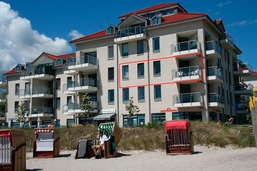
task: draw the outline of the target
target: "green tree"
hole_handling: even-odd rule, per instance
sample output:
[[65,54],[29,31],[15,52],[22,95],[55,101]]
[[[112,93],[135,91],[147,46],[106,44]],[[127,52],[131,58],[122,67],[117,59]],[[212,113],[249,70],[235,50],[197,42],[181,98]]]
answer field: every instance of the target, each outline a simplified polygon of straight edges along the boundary
[[27,110],[26,110],[24,101],[21,101],[21,103],[18,107],[18,110],[16,112],[17,121],[20,122],[20,127],[23,128],[24,126],[24,124],[27,120],[27,114],[28,116]]
[[82,113],[82,117],[83,115],[85,119],[84,121],[84,123],[87,117],[89,117],[90,113],[90,112],[94,110],[93,103],[91,100],[91,98],[86,92],[83,96],[82,94],[81,100],[82,102],[81,106],[81,110],[85,112]]
[[132,96],[127,104],[126,103],[125,109],[128,113],[128,125],[131,126],[132,124],[132,120],[131,120],[133,116],[137,114],[139,111],[140,113],[139,107],[136,105],[134,105],[133,97]]

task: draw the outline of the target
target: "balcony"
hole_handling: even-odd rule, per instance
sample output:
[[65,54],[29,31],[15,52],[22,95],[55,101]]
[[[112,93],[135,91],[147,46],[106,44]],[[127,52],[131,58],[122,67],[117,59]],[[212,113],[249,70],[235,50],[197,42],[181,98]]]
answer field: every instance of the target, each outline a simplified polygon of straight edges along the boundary
[[218,94],[216,93],[209,93],[209,97],[207,98],[209,98],[208,105],[210,107],[219,107],[223,108],[224,106],[224,98]]
[[68,82],[68,84],[64,84],[63,87],[63,94],[68,95],[72,95],[76,93],[75,91],[72,91],[74,86],[74,82],[73,81],[69,81],[71,82]]
[[97,92],[98,89],[97,84],[97,80],[90,78],[86,78],[84,79],[80,79],[80,83],[79,81],[78,83],[73,81],[68,82],[67,90],[65,90],[69,93],[70,92],[85,92],[89,93],[93,92]]
[[253,85],[251,84],[245,85],[247,84],[242,84],[244,85],[236,85],[235,88],[235,94],[238,95],[247,95],[252,96],[253,94]]
[[53,117],[53,107],[41,106],[34,106],[31,111],[31,115],[30,113],[28,117],[31,117],[29,118],[34,117]]
[[75,64],[69,64],[68,69],[65,73],[66,74],[74,74],[74,70],[76,73],[76,71],[80,71],[89,72],[95,71],[98,69],[97,58],[95,56],[89,55],[85,55],[87,56],[78,57],[74,63]]
[[49,87],[42,87],[44,86],[41,87],[33,88],[32,94],[32,98],[53,98],[53,93],[50,89]]
[[7,81],[5,76],[1,76],[0,79],[0,88],[2,89],[6,89],[7,87]]
[[234,49],[235,47],[233,38],[227,33],[224,33],[224,34],[221,39],[220,42],[223,47],[229,49]]
[[172,97],[173,101],[173,106],[176,107],[202,107],[203,105],[203,100],[202,96],[200,92],[196,92],[194,93],[187,93],[176,95],[175,95]]
[[140,26],[135,26],[137,27],[132,27],[124,29],[119,30],[117,34],[116,33],[116,38],[114,40],[115,43],[122,43],[134,41],[146,39],[145,28],[144,28]]
[[[199,42],[196,40],[189,40],[191,41],[179,42],[179,43],[175,45],[171,45],[171,54],[174,55],[184,55],[196,53],[201,51],[200,48],[201,48],[200,46],[200,42]],[[190,56],[186,59],[189,59],[193,57],[194,56]],[[185,58],[187,57],[183,57],[183,59]]]
[[54,73],[52,67],[53,66],[44,66],[42,67],[38,67],[37,69],[30,71],[21,72],[20,79],[23,80],[29,80],[35,78],[35,79],[48,80],[53,80],[54,78]]
[[247,76],[251,76],[253,71],[252,66],[250,64],[246,63],[238,63],[238,65],[235,65],[239,67],[235,67],[234,71],[234,75],[241,76],[239,77]]
[[178,82],[185,81],[190,81],[197,80],[201,79],[201,70],[199,66],[192,66],[190,67],[185,67],[177,69],[173,69],[172,72],[172,81]]
[[[72,115],[82,113],[86,112],[82,110],[81,109],[81,105],[84,103],[82,102],[78,103],[69,103],[68,105],[64,105],[63,108],[63,114],[66,115]],[[91,101],[92,105],[95,110],[91,111],[93,113],[97,113],[97,107],[98,109],[97,102],[93,101]]]
[[221,71],[221,68],[220,68],[216,66],[211,66],[213,67],[208,67],[207,80],[211,82],[223,82],[223,75]]
[[237,103],[235,107],[235,110],[236,114],[246,114],[250,112],[246,109],[245,108],[243,104],[241,103]]
[[222,51],[220,45],[216,42],[212,40],[213,41],[207,41],[206,44],[206,55],[208,55],[207,59],[208,58],[209,59],[221,58]]

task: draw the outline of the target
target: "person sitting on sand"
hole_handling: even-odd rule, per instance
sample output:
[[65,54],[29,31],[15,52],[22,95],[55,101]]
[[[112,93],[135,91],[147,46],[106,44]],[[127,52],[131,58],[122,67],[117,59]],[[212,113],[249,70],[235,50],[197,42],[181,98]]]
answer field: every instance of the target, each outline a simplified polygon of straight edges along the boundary
[[101,151],[104,147],[104,141],[107,141],[108,139],[106,135],[104,135],[102,131],[99,131],[99,145],[93,145],[92,148],[96,157],[94,158],[98,159],[101,158]]

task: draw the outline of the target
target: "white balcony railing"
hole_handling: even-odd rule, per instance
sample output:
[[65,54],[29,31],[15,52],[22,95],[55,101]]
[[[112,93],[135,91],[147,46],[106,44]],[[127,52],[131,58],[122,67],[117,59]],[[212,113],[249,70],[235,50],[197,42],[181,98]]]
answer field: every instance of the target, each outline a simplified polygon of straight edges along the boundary
[[190,52],[192,50],[200,50],[200,42],[199,42],[196,40],[189,40],[191,41],[180,42],[175,45],[173,45],[175,44],[171,45],[171,53],[177,52],[188,51]]
[[201,68],[198,66],[192,66],[188,67],[184,67],[176,69],[173,69],[172,72],[172,80],[176,81],[177,80],[184,80],[183,77],[186,78],[190,79],[194,79],[198,78],[198,80],[201,76]]

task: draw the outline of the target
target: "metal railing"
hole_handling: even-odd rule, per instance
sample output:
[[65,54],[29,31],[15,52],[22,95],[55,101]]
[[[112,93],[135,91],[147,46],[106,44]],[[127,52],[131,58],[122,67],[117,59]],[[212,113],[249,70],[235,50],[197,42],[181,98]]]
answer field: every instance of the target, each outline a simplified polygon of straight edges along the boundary
[[141,26],[135,26],[137,27],[132,27],[124,29],[119,30],[116,35],[116,38],[120,38],[129,36],[133,35],[142,34],[140,33],[145,33],[145,28]]
[[[93,65],[97,65],[97,57],[90,55],[85,55],[87,56],[82,56],[77,58],[73,65],[85,64],[88,63]],[[69,64],[70,67],[72,64]]]
[[97,87],[97,81],[95,79],[91,78],[83,78],[82,80],[81,78],[79,82],[77,82],[71,81],[67,83],[67,87],[69,88],[76,87],[88,86]]
[[226,39],[232,43],[234,44],[234,41],[231,35],[228,34],[230,33],[225,32],[223,36],[222,35],[221,40],[225,40]]
[[213,40],[211,41],[206,41],[206,50],[214,50],[218,52],[220,55],[222,51],[221,52],[221,48],[219,44]]
[[21,77],[35,75],[43,74],[54,75],[54,72],[52,68],[53,67],[47,66],[43,67],[39,67],[30,71],[21,72],[20,75]]
[[53,107],[41,106],[34,106],[33,108],[32,106],[32,110],[31,113],[34,114],[44,113],[47,114],[53,114]]
[[217,76],[221,78],[223,78],[223,75],[221,71],[221,68],[220,68],[216,66],[211,66],[213,67],[208,67],[208,71],[207,76]]
[[22,96],[27,96],[31,94],[30,91],[30,89],[20,89],[20,91],[19,95]]
[[175,45],[173,45],[175,44],[171,45],[171,53],[176,52],[190,50],[196,49],[200,49],[200,42],[199,42],[196,40],[189,40],[191,41],[180,42]]
[[201,75],[201,70],[199,66],[191,66],[189,67],[184,67],[176,69],[173,69],[172,72],[172,79],[180,77],[195,76],[199,75],[200,77]]
[[224,98],[223,97],[216,93],[209,93],[209,102],[213,102],[224,103]]
[[33,87],[32,94],[53,94],[53,91],[48,87],[40,86],[42,87],[38,87],[34,88]]
[[243,84],[245,85],[236,85],[235,88],[236,91],[244,90],[253,91],[254,86],[251,84],[247,84],[249,85]]
[[173,104],[184,103],[202,102],[202,96],[200,92],[196,92],[194,93],[185,93],[177,95],[173,95]]
[[[85,103],[81,102],[79,103],[68,103],[68,105],[65,105],[63,106],[63,110],[64,112],[68,112],[70,110],[77,110],[81,109],[83,104]],[[93,101],[91,101],[92,107],[95,109],[97,109],[97,102]]]

